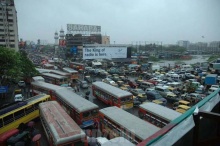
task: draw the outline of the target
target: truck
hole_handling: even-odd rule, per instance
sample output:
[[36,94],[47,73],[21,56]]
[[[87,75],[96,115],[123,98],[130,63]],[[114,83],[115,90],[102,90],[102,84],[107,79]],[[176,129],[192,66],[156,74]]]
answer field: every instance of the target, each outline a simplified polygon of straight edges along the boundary
[[210,64],[208,69],[213,73],[218,73],[219,75],[220,71],[220,63],[212,63]]
[[217,84],[218,75],[216,74],[208,74],[205,78],[205,85],[210,85],[208,86],[215,85]]

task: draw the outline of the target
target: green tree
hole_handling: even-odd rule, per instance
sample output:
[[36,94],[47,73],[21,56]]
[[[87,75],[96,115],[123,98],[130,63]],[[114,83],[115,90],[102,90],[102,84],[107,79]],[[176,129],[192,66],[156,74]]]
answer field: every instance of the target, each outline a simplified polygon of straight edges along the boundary
[[20,64],[20,62],[19,53],[12,49],[4,48],[5,47],[0,47],[0,61],[1,63],[0,70],[1,84],[7,84],[8,79],[13,79],[18,80],[21,74],[21,70],[19,66]]
[[26,53],[24,52],[16,52],[15,50],[8,48],[0,47],[0,60],[1,64],[0,69],[0,84],[5,85],[9,84],[12,80],[13,81],[17,82],[25,77],[31,77],[40,73],[36,70],[33,64],[28,58]]
[[39,75],[39,72],[36,70],[34,65],[29,59],[26,52],[24,51],[20,51],[20,66],[22,74],[23,77],[25,78],[29,78],[34,76]]

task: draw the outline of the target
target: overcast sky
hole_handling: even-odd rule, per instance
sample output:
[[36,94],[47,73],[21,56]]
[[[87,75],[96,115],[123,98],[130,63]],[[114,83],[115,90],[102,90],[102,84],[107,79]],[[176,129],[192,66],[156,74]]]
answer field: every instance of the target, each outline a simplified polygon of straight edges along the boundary
[[101,25],[102,35],[106,34],[110,36],[111,43],[122,44],[127,43],[129,44],[139,42],[143,43],[158,42],[163,42],[163,44],[175,43],[179,40],[188,40],[191,42],[197,42],[201,41],[205,42],[216,41],[220,41],[220,0],[15,0],[15,6],[17,11],[19,35],[19,38],[23,38],[23,40],[32,40],[35,42],[39,39],[46,40],[50,43],[54,43],[54,34],[56,30],[59,32],[62,26],[66,34],[67,31],[67,24],[74,24],[97,25]]

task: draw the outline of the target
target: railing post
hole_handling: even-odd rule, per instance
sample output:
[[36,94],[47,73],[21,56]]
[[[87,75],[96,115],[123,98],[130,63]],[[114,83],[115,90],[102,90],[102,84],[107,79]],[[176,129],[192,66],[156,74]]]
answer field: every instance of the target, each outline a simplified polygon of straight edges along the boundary
[[193,116],[195,124],[195,126],[193,130],[193,146],[198,146],[199,138],[199,129],[200,121],[200,117],[199,112],[198,114],[194,114]]

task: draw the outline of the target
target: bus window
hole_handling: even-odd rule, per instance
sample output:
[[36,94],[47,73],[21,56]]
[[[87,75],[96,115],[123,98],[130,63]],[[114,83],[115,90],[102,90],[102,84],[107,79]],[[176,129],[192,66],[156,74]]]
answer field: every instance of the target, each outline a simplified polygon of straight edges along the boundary
[[13,116],[13,114],[9,115],[3,118],[4,125],[6,125],[14,121]]
[[30,105],[32,106],[30,106],[25,109],[25,113],[28,114],[34,111],[34,106]]
[[98,110],[92,110],[91,112],[92,116],[94,116],[98,114]]
[[3,121],[4,120],[0,119],[0,128],[3,127]]
[[24,109],[23,108],[22,110],[20,110],[14,113],[14,116],[15,120],[16,120],[26,115],[25,114]]
[[90,116],[90,112],[84,112],[83,115],[84,119],[85,118]]

